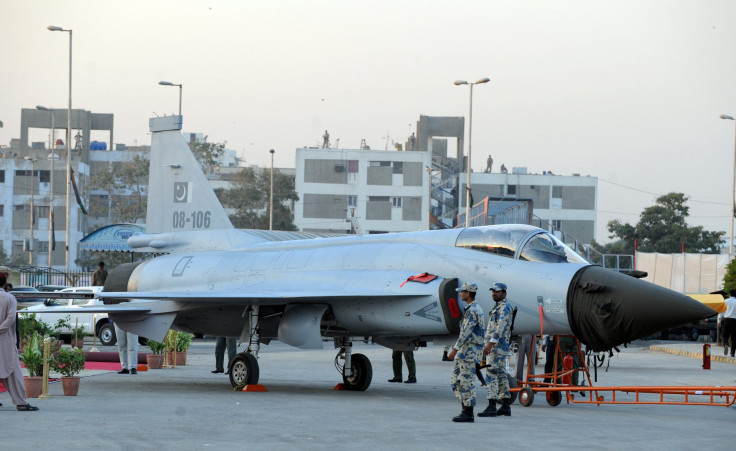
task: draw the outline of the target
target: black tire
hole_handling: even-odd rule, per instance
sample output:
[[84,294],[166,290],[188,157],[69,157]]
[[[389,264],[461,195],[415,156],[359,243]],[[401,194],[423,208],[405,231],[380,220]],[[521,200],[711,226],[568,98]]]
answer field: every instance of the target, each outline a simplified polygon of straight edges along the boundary
[[97,334],[101,344],[105,346],[112,346],[116,344],[117,340],[114,325],[111,323],[106,323],[99,327]]
[[[510,389],[514,389],[518,387],[518,385],[516,379],[508,373],[504,372],[507,379],[508,383]],[[514,403],[516,400],[517,396],[517,392],[511,390],[510,395],[510,403]]]
[[246,385],[250,385],[257,384],[259,379],[259,366],[256,358],[251,352],[245,352],[237,355],[230,364],[229,371],[229,376],[232,387],[243,387]]
[[527,407],[532,406],[534,399],[534,391],[530,388],[526,387],[519,390],[519,402],[522,406]]
[[343,374],[343,381],[346,389],[353,391],[364,391],[369,387],[372,380],[372,366],[369,359],[364,354],[352,354],[351,360],[352,364],[352,370],[353,376],[349,378]]
[[688,339],[691,341],[697,341],[699,337],[699,331],[696,325],[693,325],[689,330],[687,336],[688,334]]
[[555,407],[559,405],[561,403],[562,395],[560,391],[549,391],[547,392],[546,393],[546,399],[549,406]]

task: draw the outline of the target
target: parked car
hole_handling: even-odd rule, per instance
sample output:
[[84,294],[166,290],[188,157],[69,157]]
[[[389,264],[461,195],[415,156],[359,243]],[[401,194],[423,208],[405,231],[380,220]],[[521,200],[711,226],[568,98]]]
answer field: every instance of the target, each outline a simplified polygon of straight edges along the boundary
[[60,291],[67,288],[71,288],[69,286],[61,285],[38,285],[35,287],[39,290],[37,291],[46,292],[53,292]]
[[[40,298],[20,299],[17,300],[17,310],[21,310],[27,308],[31,306],[38,305],[42,304],[46,299],[42,297],[38,297]],[[29,286],[15,286],[11,292],[11,294],[18,292],[39,292],[39,289]]]
[[701,335],[709,335],[712,342],[716,340],[717,328],[717,315],[714,316],[701,320],[695,323],[690,323],[665,330],[660,332],[661,338],[665,340],[669,339],[671,335],[684,335],[686,339],[693,341],[697,341]]
[[[84,326],[86,335],[92,335],[94,330],[99,338],[102,345],[111,346],[116,344],[116,338],[114,326],[106,313],[87,313],[81,312],[77,314],[44,312],[35,312],[42,309],[46,310],[56,307],[64,307],[72,309],[80,308],[84,305],[97,305],[102,303],[99,299],[77,298],[69,299],[46,299],[43,304],[30,307],[25,311],[29,313],[36,313],[36,318],[53,328],[59,320],[69,317],[69,323],[70,327],[65,327],[60,330],[62,337],[67,337],[71,336],[73,332],[72,328],[78,323],[80,326]],[[85,293],[99,293],[103,288],[99,286],[88,286],[86,287],[74,287],[61,290],[61,292]]]

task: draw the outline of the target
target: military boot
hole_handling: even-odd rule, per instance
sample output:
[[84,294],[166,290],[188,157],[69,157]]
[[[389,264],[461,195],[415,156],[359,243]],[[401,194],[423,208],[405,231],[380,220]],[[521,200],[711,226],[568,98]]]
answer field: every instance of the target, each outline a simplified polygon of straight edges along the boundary
[[501,407],[497,410],[497,415],[502,416],[511,416],[510,402],[510,398],[505,398],[501,400]]
[[496,406],[496,400],[489,400],[489,406],[483,411],[477,414],[477,416],[482,417],[494,417],[498,415],[497,409]]
[[458,416],[453,417],[452,422],[474,422],[474,415],[472,406],[463,406],[462,412]]

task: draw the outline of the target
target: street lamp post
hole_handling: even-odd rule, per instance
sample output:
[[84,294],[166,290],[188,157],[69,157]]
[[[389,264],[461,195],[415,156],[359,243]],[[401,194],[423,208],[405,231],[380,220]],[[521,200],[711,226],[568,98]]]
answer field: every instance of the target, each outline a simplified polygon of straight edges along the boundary
[[168,86],[175,86],[179,87],[179,111],[178,113],[180,117],[182,113],[182,89],[183,85],[181,84],[176,84],[171,82],[165,81],[161,81],[160,80],[159,85]]
[[49,111],[51,114],[51,142],[50,146],[51,152],[50,177],[49,211],[48,240],[48,267],[52,267],[52,260],[53,226],[52,228],[53,220],[54,194],[54,161],[56,157],[55,152],[55,112],[53,110],[37,104],[36,108],[40,110]]
[[269,230],[272,230],[273,224],[273,174],[274,156],[275,150],[271,148],[270,152],[271,156],[270,183],[269,207]]
[[67,128],[66,133],[66,146],[67,158],[66,167],[67,171],[66,180],[66,216],[65,239],[65,272],[69,272],[69,252],[70,230],[70,202],[71,180],[71,150],[70,146],[71,130],[72,94],[72,30],[63,28],[56,26],[48,26],[47,29],[51,31],[69,32],[69,61],[68,94]]
[[31,191],[30,214],[29,225],[30,235],[30,239],[28,248],[29,254],[29,265],[32,266],[33,264],[33,251],[34,229],[33,224],[34,208],[35,186],[35,159],[29,156],[25,156],[24,159],[30,161],[31,165]]
[[[733,248],[734,232],[734,216],[736,213],[736,156],[736,136],[735,134],[734,155],[734,161],[732,181],[732,194],[731,201],[730,224],[729,258],[729,262],[732,257]],[[734,117],[724,114],[719,117],[722,119],[735,121]]]
[[465,226],[469,228],[470,202],[470,179],[471,157],[472,131],[472,111],[473,85],[487,83],[491,80],[488,78],[483,78],[473,82],[469,82],[462,80],[458,80],[453,83],[456,85],[469,85],[469,116],[468,139],[468,153],[466,169],[467,176],[466,187],[466,209]]

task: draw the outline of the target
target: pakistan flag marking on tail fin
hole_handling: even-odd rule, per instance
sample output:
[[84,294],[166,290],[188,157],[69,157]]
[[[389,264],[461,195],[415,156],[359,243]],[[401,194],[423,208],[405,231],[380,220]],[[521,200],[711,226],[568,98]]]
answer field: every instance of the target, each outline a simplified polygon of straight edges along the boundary
[[441,322],[442,320],[440,314],[441,314],[438,302],[434,302],[430,304],[415,312],[412,314],[434,321]]

